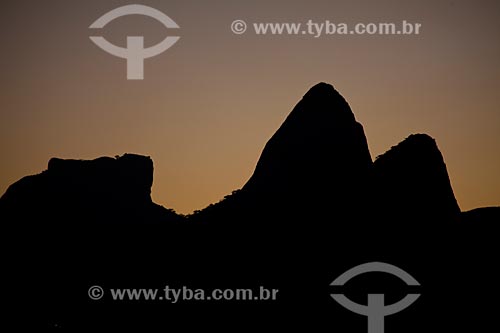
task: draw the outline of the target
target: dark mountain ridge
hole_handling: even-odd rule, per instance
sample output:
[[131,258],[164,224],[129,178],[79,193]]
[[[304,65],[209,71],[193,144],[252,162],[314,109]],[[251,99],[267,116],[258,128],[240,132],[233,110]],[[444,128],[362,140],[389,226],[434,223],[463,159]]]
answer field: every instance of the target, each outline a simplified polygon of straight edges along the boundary
[[16,218],[22,221],[29,218],[31,214],[36,214],[37,218],[49,218],[53,221],[70,217],[75,221],[84,221],[88,223],[125,223],[139,220],[143,223],[154,223],[179,221],[180,217],[172,211],[152,202],[150,194],[153,181],[153,161],[148,157],[132,154],[126,154],[118,158],[103,157],[92,160],[65,160],[57,158],[53,158],[49,161],[47,170],[38,175],[26,177],[10,186],[0,200],[0,208],[15,211]]
[[[153,178],[153,163],[149,157],[130,154],[115,158],[104,157],[91,161],[51,159],[47,170],[38,175],[25,177],[11,186],[0,199],[0,214],[14,254],[5,272],[22,316],[15,324],[41,327],[98,330],[139,325],[143,332],[144,326],[169,327],[175,322],[187,330],[214,328],[232,332],[243,323],[253,330],[265,327],[322,330],[326,327],[345,332],[366,332],[366,318],[351,317],[329,297],[331,281],[349,268],[371,261],[388,262],[408,271],[424,286],[422,299],[412,310],[387,321],[390,332],[421,332],[430,329],[445,332],[493,326],[486,318],[495,318],[492,310],[470,306],[483,301],[478,295],[490,295],[499,275],[490,269],[497,253],[495,223],[500,221],[500,208],[490,208],[461,214],[453,192],[444,160],[433,138],[423,134],[412,135],[372,162],[363,128],[356,120],[347,102],[331,85],[321,83],[312,88],[297,105],[265,147],[252,176],[244,186],[218,203],[185,217],[152,202],[150,194]],[[163,302],[115,302],[108,295],[101,301],[90,301],[86,291],[91,286],[141,288],[162,288],[166,285],[214,288],[264,286],[281,290],[278,302],[171,304]],[[467,294],[458,291],[471,284],[477,289]],[[455,318],[469,318],[456,324]]]
[[390,214],[395,219],[416,221],[421,223],[434,220],[456,220],[461,212],[454,195],[443,157],[434,139],[424,134],[415,134],[410,136],[396,146],[392,147],[389,151],[377,158],[374,164],[374,181],[378,196],[374,197],[377,201],[376,207],[384,207],[389,205],[382,214]]
[[253,174],[242,190],[257,201],[263,202],[268,211],[290,207],[302,208],[310,214],[327,210],[342,213],[349,211],[351,215],[356,207],[369,205],[369,179],[371,175],[372,162],[363,128],[356,120],[347,102],[331,85],[320,83],[309,90],[303,98],[295,107],[281,126],[266,144]]
[[[405,219],[409,220],[458,219],[460,209],[455,199],[444,160],[433,138],[423,134],[414,134],[372,162],[362,125],[357,122],[347,101],[329,84],[319,83],[308,91],[265,146],[253,174],[241,190],[235,191],[223,200],[187,217],[193,223],[202,222],[221,223],[236,219],[251,220],[263,215],[294,219],[349,216],[351,221],[372,218],[388,220]],[[131,154],[126,154],[118,158],[103,157],[92,161],[51,159],[47,170],[38,175],[28,176],[13,184],[0,199],[0,209],[20,218],[35,211],[38,216],[50,215],[51,219],[78,212],[74,218],[87,222],[112,221],[139,223],[183,222],[186,218],[152,202],[150,195],[153,178],[153,163],[149,157]]]

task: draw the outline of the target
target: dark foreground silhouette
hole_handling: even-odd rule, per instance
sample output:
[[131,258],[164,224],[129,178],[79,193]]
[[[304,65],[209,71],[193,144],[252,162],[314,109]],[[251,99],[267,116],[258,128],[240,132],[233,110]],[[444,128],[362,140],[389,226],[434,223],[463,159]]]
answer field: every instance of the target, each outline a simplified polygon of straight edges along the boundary
[[[115,158],[104,157],[91,161],[51,159],[47,170],[38,175],[26,177],[12,185],[0,199],[0,212],[9,246],[6,275],[18,326],[33,326],[68,329],[138,328],[157,327],[188,330],[214,329],[226,331],[301,329],[311,331],[367,332],[367,318],[348,311],[332,300],[330,283],[343,272],[357,265],[375,261],[386,262],[400,267],[419,281],[421,298],[407,309],[386,319],[386,332],[408,332],[469,330],[476,331],[496,326],[495,308],[487,306],[498,297],[498,273],[494,266],[498,257],[496,226],[500,221],[500,208],[492,207],[461,213],[454,196],[444,161],[435,141],[425,134],[413,134],[373,162],[362,127],[356,120],[347,102],[331,85],[321,83],[312,88],[296,106],[266,146],[252,176],[242,189],[235,191],[220,202],[188,216],[182,216],[151,201],[150,192],[153,180],[153,163],[149,157],[129,154]],[[166,285],[175,288],[257,288],[279,289],[277,301],[185,301],[174,305],[166,301],[113,301],[108,288],[162,288]],[[383,273],[372,273],[373,279],[356,278],[343,292],[358,303],[366,303],[367,293],[385,293],[387,303],[394,303],[411,291],[400,280]],[[100,301],[91,300],[86,292],[93,285],[103,286],[106,294]]]

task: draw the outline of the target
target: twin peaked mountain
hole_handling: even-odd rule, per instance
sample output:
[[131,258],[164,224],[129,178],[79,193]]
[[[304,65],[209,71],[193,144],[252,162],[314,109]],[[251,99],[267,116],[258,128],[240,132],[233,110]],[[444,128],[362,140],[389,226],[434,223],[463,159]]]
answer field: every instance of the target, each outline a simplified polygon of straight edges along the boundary
[[35,211],[37,217],[61,220],[68,216],[87,222],[107,221],[119,223],[128,222],[134,223],[177,222],[189,221],[194,223],[235,224],[239,222],[264,223],[269,219],[278,224],[292,224],[291,221],[303,221],[307,218],[328,219],[328,223],[335,222],[348,224],[371,219],[425,221],[437,219],[453,220],[459,217],[460,210],[455,199],[443,158],[434,140],[425,134],[412,135],[373,162],[368,147],[362,125],[357,122],[346,100],[330,84],[320,83],[309,90],[266,145],[253,174],[243,188],[226,197],[220,202],[186,217],[181,216],[152,202],[150,195],[153,173],[152,161],[147,157],[129,154],[116,158],[101,158],[91,161],[51,159],[47,170],[38,175],[26,177],[11,186],[0,200],[0,209],[11,213],[11,218],[29,218]]
[[[392,331],[423,332],[431,325],[440,331],[476,330],[479,322],[487,329],[495,324],[483,318],[495,318],[494,309],[466,305],[484,303],[481,294],[490,299],[500,277],[492,267],[498,253],[496,223],[467,223],[500,221],[498,208],[461,213],[454,196],[443,158],[433,139],[423,134],[412,135],[372,162],[362,125],[357,122],[347,102],[331,85],[322,83],[313,87],[296,106],[282,125],[265,146],[254,173],[244,186],[219,202],[185,217],[152,202],[150,194],[153,178],[153,161],[148,157],[129,154],[115,158],[103,157],[90,161],[51,159],[47,170],[37,175],[25,177],[11,186],[0,199],[0,219],[5,225],[13,265],[4,270],[16,300],[22,302],[23,319],[15,324],[48,322],[49,327],[101,328],[134,327],[171,327],[177,324],[197,330],[213,327],[220,331],[234,331],[235,325],[245,323],[258,330],[264,322],[272,327],[331,327],[339,331],[366,332],[366,318],[350,316],[331,299],[329,287],[332,280],[350,268],[366,262],[380,261],[402,267],[421,282],[425,295],[406,317],[398,315],[391,325]],[[107,292],[97,303],[86,296],[89,286],[119,287],[163,286],[167,283],[212,289],[230,286],[241,288],[260,286],[279,289],[279,299],[265,304],[261,301],[242,303],[224,301],[215,305],[209,301],[180,305],[167,302],[124,302],[118,305]],[[380,290],[390,291],[388,295],[400,295],[403,289],[391,279],[381,281]],[[35,276],[38,288],[29,288]],[[456,293],[472,285],[474,289]]]

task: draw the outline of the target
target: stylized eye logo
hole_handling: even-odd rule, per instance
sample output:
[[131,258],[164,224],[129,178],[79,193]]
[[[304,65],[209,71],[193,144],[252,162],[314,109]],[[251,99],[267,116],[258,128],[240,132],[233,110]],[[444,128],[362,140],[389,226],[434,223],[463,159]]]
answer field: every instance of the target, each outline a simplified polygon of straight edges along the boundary
[[[384,294],[368,294],[368,305],[364,305],[355,303],[342,294],[331,294],[332,298],[340,304],[351,311],[368,317],[368,333],[384,333],[384,317],[390,315],[394,314],[403,310],[417,300],[420,294],[409,294],[396,303],[386,306],[384,300]],[[354,277],[364,273],[373,272],[383,272],[391,274],[400,278],[409,286],[419,286],[418,282],[406,272],[395,266],[389,264],[377,262],[373,262],[357,266],[347,271],[341,275],[330,284],[333,286],[342,286],[348,281]]]
[[[159,43],[151,47],[144,48],[144,36],[127,36],[127,48],[119,47],[109,42],[102,36],[91,36],[90,39],[98,46],[107,52],[115,56],[122,58],[127,59],[127,80],[142,80],[144,77],[144,59],[150,58],[160,54],[168,49],[178,41],[180,37],[176,36],[169,36]],[[130,15],[143,15],[151,17],[159,21],[167,28],[180,28],[173,20],[163,13],[156,9],[142,5],[127,5],[115,9],[103,15],[90,26],[91,29],[102,28],[112,21],[123,16]]]

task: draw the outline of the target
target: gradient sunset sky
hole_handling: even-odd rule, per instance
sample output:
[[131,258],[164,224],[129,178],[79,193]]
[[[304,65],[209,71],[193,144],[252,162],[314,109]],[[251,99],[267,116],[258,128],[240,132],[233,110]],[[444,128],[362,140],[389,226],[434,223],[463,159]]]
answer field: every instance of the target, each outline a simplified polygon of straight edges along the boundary
[[[500,1],[230,1],[81,1],[65,0],[25,1],[3,1],[0,24],[2,28],[0,111],[0,192],[22,177],[45,170],[50,157],[84,159],[133,153],[152,156],[155,166],[153,201],[186,214],[204,207],[243,185],[252,173],[263,147],[294,106],[311,86],[322,81],[330,83],[347,99],[358,121],[363,124],[373,159],[412,133],[427,133],[435,138],[444,156],[454,191],[462,210],[500,204]],[[126,81],[126,62],[101,50],[88,39],[95,34],[88,26],[109,10],[131,3],[149,5],[167,14],[181,27],[177,30],[168,29],[153,19],[142,16],[129,16],[113,21],[102,30],[102,35],[112,43],[125,46],[126,36],[145,36],[146,46],[156,44],[168,35],[181,36],[180,40],[163,54],[145,61],[145,80]],[[422,24],[421,35],[397,36],[276,36],[258,36],[249,30],[243,35],[232,34],[230,26],[235,19],[243,19],[250,25],[254,22],[334,22],[357,23],[410,21]]]

